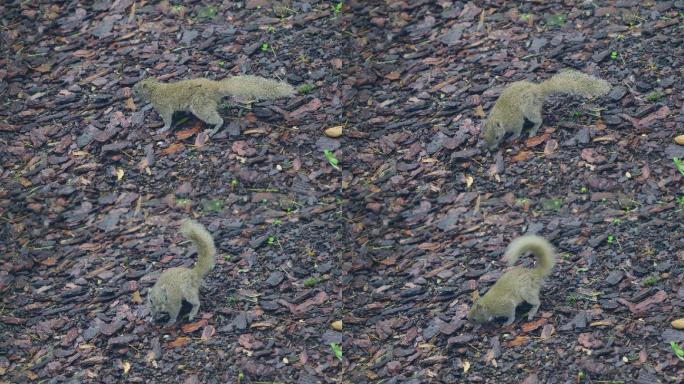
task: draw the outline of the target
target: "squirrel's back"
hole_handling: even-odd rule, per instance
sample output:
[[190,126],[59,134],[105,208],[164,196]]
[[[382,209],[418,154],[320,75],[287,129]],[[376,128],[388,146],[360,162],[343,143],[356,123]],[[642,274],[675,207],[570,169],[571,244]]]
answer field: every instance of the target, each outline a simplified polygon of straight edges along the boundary
[[554,93],[559,93],[577,95],[585,97],[592,97],[605,95],[610,91],[611,87],[607,81],[575,70],[564,70],[539,84],[539,86],[545,96]]
[[512,241],[509,245],[505,253],[504,259],[508,262],[509,265],[513,265],[518,260],[519,256],[528,251],[532,253],[538,258],[537,265],[534,269],[540,272],[541,276],[548,276],[551,272],[556,262],[555,252],[552,245],[545,238],[535,235],[524,235]]
[[212,235],[209,233],[203,225],[193,220],[187,220],[181,224],[181,232],[184,237],[192,241],[196,246],[198,250],[198,260],[195,266],[192,270],[201,279],[210,271],[214,268],[216,251]]

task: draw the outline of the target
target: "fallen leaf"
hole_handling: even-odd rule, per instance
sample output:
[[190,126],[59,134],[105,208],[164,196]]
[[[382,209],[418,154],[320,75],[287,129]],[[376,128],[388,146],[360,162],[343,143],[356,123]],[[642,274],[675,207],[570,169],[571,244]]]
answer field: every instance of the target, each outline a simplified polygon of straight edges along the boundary
[[684,145],[684,135],[679,135],[675,137],[674,140],[675,143],[680,145]]
[[206,325],[202,331],[201,340],[206,341],[213,337],[215,335],[216,331],[215,327],[211,325]]
[[518,162],[525,161],[533,157],[533,153],[530,151],[522,151],[517,154],[511,158],[511,162]]
[[612,324],[613,323],[609,320],[602,320],[600,321],[593,322],[589,325],[592,327],[607,326],[611,326]]
[[117,181],[121,181],[123,178],[125,173],[123,169],[121,168],[117,168],[116,171]]
[[681,318],[674,320],[671,322],[671,326],[676,329],[680,330],[684,329],[684,318]]
[[168,343],[168,346],[173,348],[180,347],[187,345],[190,341],[191,339],[188,337],[182,336],[184,337],[179,337],[176,339]]
[[530,338],[527,336],[525,336],[519,335],[508,343],[508,346],[511,347],[515,347],[520,346],[529,342]]
[[201,320],[193,323],[184,324],[181,328],[183,332],[187,334],[195,332],[198,329],[207,325],[207,321],[205,320]]
[[122,363],[122,367],[124,375],[127,375],[131,367],[131,366],[130,362],[126,361],[123,361]]
[[179,140],[184,140],[194,135],[199,132],[199,127],[197,126],[193,126],[192,128],[185,130],[176,132],[176,138]]
[[474,114],[475,116],[482,119],[486,117],[486,115],[482,106],[483,105],[478,105],[475,107]]
[[395,71],[392,71],[383,76],[389,80],[396,80],[400,78],[400,73]]
[[337,126],[336,126],[325,129],[324,134],[329,137],[334,138],[336,138],[342,136],[343,130],[343,126],[339,125]]
[[141,295],[139,291],[135,291],[134,293],[133,291],[132,297],[131,299],[133,303],[141,305],[143,302]]
[[470,364],[468,361],[464,361],[463,364],[463,372],[466,373],[469,371],[471,365]]
[[540,135],[529,138],[525,141],[525,146],[529,148],[535,147],[536,146],[542,143],[548,139],[550,134],[546,133],[541,135]]
[[537,320],[532,322],[524,323],[522,326],[522,330],[527,333],[528,333],[542,326],[547,322],[545,318],[541,318]]
[[343,324],[342,320],[336,320],[331,323],[331,328],[335,330],[340,331],[343,329]]
[[179,143],[176,143],[172,144],[168,147],[162,150],[163,155],[168,155],[180,152],[184,150],[185,148],[184,144]]

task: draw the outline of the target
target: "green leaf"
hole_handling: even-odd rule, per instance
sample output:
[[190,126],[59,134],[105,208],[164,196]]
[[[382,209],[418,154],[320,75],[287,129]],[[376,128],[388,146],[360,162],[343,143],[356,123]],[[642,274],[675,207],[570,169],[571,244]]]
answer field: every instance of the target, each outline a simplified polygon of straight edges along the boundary
[[684,175],[684,162],[680,159],[675,157],[674,159],[673,157],[673,161],[677,170],[683,175]]
[[680,360],[684,361],[684,349],[681,348],[678,344],[671,340],[670,345],[673,352]]
[[338,166],[338,158],[337,160],[332,152],[332,151],[326,149],[325,151],[324,149],[324,154],[330,165],[334,168],[338,170],[340,169]]
[[343,353],[342,350],[341,346],[335,343],[330,343],[331,350],[332,350],[334,354],[337,359],[342,360]]

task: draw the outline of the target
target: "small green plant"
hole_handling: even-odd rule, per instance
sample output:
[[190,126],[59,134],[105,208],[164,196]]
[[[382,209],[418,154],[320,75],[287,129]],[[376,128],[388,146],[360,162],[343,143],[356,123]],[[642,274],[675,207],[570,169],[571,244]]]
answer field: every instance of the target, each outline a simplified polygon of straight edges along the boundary
[[225,203],[221,200],[216,199],[214,200],[206,200],[202,201],[203,208],[208,211],[215,212],[220,212],[223,208]]
[[616,60],[618,56],[618,52],[616,51],[612,51],[610,54],[611,61],[612,60]]
[[330,346],[333,353],[336,358],[341,361],[343,356],[343,354],[341,346],[336,343],[330,343]]
[[677,170],[683,175],[684,175],[684,162],[680,159],[675,157],[674,156],[673,161]]
[[260,50],[263,52],[267,52],[269,49],[269,45],[268,43],[264,43],[260,46]]
[[332,151],[326,149],[325,151],[324,149],[324,155],[327,160],[331,166],[337,170],[341,170],[338,166],[339,162],[337,158],[334,155]]
[[230,255],[224,255],[223,259],[224,259],[225,262],[230,262],[232,258],[232,256]]
[[574,306],[577,302],[579,300],[579,296],[573,293],[566,295],[566,303],[569,305]]
[[581,112],[576,110],[574,110],[570,112],[569,117],[573,119],[577,119],[581,116]]
[[334,17],[336,17],[340,14],[341,10],[342,12],[343,2],[340,2],[334,5],[333,6],[333,13]]
[[307,94],[311,92],[314,88],[314,85],[310,84],[303,84],[296,90],[301,94]]
[[191,203],[191,200],[182,198],[176,200],[176,206],[183,208],[184,208],[188,207]]
[[226,64],[224,60],[219,60],[217,63],[217,65],[221,68],[225,68]]
[[551,15],[546,17],[546,21],[549,26],[556,27],[560,27],[564,25],[567,19],[565,15],[559,14],[555,14],[557,15]]
[[672,341],[671,340],[670,345],[672,350],[676,357],[682,361],[684,361],[684,349],[681,348],[676,342]]
[[623,34],[619,34],[616,36],[616,40],[620,41],[624,41],[625,37]]
[[682,195],[677,198],[678,203],[680,206],[684,206],[684,195]]
[[547,199],[541,202],[544,209],[558,212],[559,211],[561,210],[563,204],[563,200],[561,199]]
[[185,8],[183,5],[173,5],[171,9],[173,14],[180,14],[184,12]]
[[238,300],[236,296],[232,296],[232,295],[226,298],[227,305],[230,307],[235,307],[237,303]]
[[532,19],[533,15],[529,13],[523,13],[519,15],[519,19],[524,22],[528,22]]
[[237,188],[238,184],[239,183],[237,179],[232,179],[230,183],[231,189],[233,189],[233,190]]
[[615,237],[612,235],[608,235],[607,239],[607,243],[611,245],[615,242]]
[[269,25],[266,29],[268,31],[266,32],[273,33],[275,32],[275,28],[274,27]]
[[274,219],[272,222],[272,225],[277,226],[281,225],[282,223],[282,221],[278,219]]
[[612,224],[615,225],[619,225],[621,223],[621,219],[617,218],[613,218],[611,221]]
[[662,94],[661,93],[657,91],[652,91],[646,98],[647,100],[653,102],[657,102],[662,96]]
[[267,244],[271,246],[274,244],[275,244],[276,240],[275,237],[271,236],[270,235],[267,239]]
[[314,286],[321,282],[321,280],[320,278],[313,277],[306,279],[303,284],[305,286],[303,287],[309,288]]
[[586,186],[582,186],[580,190],[581,193],[584,194],[588,193],[588,188]]
[[645,278],[642,282],[642,286],[649,287],[651,287],[657,284],[659,280],[660,279],[656,276],[651,276],[647,278]]
[[218,9],[214,6],[207,6],[205,7],[200,7],[197,12],[198,17],[208,19],[213,19],[218,13]]

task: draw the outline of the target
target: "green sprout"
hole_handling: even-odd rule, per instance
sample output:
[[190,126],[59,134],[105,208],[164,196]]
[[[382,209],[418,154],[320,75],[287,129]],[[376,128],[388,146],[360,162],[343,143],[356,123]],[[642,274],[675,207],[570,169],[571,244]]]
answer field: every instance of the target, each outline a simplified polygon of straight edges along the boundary
[[219,212],[223,209],[224,203],[222,200],[214,199],[216,200],[206,200],[202,201],[203,208],[208,211],[215,212]]
[[314,286],[321,282],[321,280],[320,278],[313,277],[306,279],[303,284],[305,286],[303,287],[309,288]]
[[653,91],[653,92],[649,94],[646,98],[649,101],[653,102],[657,102],[662,96],[662,94],[661,93],[657,91]]
[[232,179],[230,183],[231,189],[233,189],[237,188],[238,184],[238,180],[236,179]]
[[588,188],[586,186],[582,186],[580,190],[581,193],[584,194],[588,192]]
[[576,110],[573,110],[569,115],[570,118],[577,119],[581,116],[581,112]]
[[331,350],[332,350],[335,357],[341,361],[342,359],[343,354],[341,346],[336,343],[330,343]]
[[307,94],[311,92],[314,88],[314,85],[310,84],[303,84],[296,90],[301,94]]
[[609,244],[613,244],[615,241],[615,239],[613,235],[608,235],[607,239],[607,243]]
[[520,20],[524,22],[529,22],[533,16],[532,14],[528,13],[523,13],[519,15]]
[[266,32],[273,33],[275,32],[275,28],[274,27],[269,25],[266,29],[268,31]]
[[621,219],[617,218],[613,218],[611,221],[611,223],[615,225],[619,225],[621,223]]
[[339,2],[333,6],[333,11],[334,17],[337,17],[342,10],[343,4],[343,2]]
[[185,208],[191,204],[191,201],[188,199],[181,198],[176,200],[176,204],[178,207]]
[[642,286],[649,287],[651,287],[657,284],[659,280],[660,279],[656,276],[650,276],[642,281]]
[[275,237],[271,236],[270,235],[267,239],[267,243],[268,245],[272,245],[274,244],[276,240]]
[[235,307],[237,303],[238,300],[236,296],[232,296],[232,295],[226,298],[227,303],[229,307]]
[[684,163],[681,159],[674,157],[673,156],[673,161],[677,170],[683,175],[684,175]]
[[671,340],[670,345],[672,350],[675,355],[678,358],[682,361],[684,361],[684,349],[681,348],[676,342],[672,341]]
[[218,9],[214,6],[207,6],[205,7],[200,7],[197,12],[198,17],[208,19],[213,19],[218,13]]
[[326,149],[325,151],[324,149],[324,155],[325,157],[328,161],[331,166],[337,170],[341,170],[338,166],[339,162],[337,158],[334,155],[332,151]]
[[618,56],[618,52],[617,51],[613,51],[610,53],[610,57],[612,60],[616,60]]
[[269,49],[269,45],[268,43],[264,43],[260,46],[260,50],[263,52],[267,52]]
[[558,15],[551,15],[547,17],[546,16],[546,21],[549,26],[558,27],[559,27],[565,24],[566,20],[566,16],[561,14],[556,14]]
[[182,5],[173,5],[171,9],[173,13],[178,14],[183,12],[184,10],[184,6]]
[[684,195],[677,197],[677,200],[679,204],[679,205],[684,206]]

